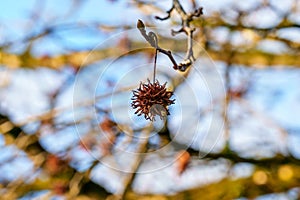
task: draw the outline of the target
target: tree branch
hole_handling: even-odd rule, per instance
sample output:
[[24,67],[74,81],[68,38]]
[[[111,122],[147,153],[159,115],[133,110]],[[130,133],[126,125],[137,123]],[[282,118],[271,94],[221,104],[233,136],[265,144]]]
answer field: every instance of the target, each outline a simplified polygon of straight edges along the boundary
[[201,7],[197,9],[195,9],[195,11],[191,13],[186,13],[182,6],[178,0],[173,0],[173,5],[171,9],[167,11],[167,17],[162,18],[157,16],[154,18],[161,20],[165,20],[170,18],[171,11],[175,9],[180,16],[181,18],[181,23],[182,27],[177,31],[173,30],[171,30],[171,34],[174,36],[177,34],[184,32],[188,37],[187,38],[187,47],[186,54],[184,60],[180,63],[178,65],[175,69],[177,69],[184,72],[188,67],[192,65],[195,60],[196,60],[193,53],[193,32],[196,30],[190,26],[190,22],[192,21],[194,17],[199,17],[204,14],[203,13],[203,8]]
[[147,34],[144,23],[140,20],[138,20],[137,24],[137,28],[138,28],[141,34],[152,47],[156,48],[157,51],[164,54],[168,56],[173,65],[173,68],[176,69],[178,68],[178,66],[173,56],[172,55],[171,51],[163,49],[164,48],[159,47],[158,42],[157,35],[153,32],[151,32],[151,31]]

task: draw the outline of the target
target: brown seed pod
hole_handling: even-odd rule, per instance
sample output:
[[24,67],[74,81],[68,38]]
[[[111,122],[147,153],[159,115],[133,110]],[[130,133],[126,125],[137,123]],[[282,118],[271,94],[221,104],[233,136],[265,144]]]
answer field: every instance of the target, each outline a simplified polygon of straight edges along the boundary
[[157,79],[154,83],[151,83],[149,79],[148,78],[148,83],[140,83],[140,84],[139,88],[133,91],[133,97],[131,98],[132,102],[131,105],[134,109],[138,109],[134,112],[139,116],[143,114],[144,114],[145,119],[153,121],[155,116],[158,115],[161,119],[165,117],[170,114],[167,107],[175,102],[175,99],[171,100],[170,98],[173,94],[173,92],[169,91],[167,91],[166,86],[167,83],[161,85]]

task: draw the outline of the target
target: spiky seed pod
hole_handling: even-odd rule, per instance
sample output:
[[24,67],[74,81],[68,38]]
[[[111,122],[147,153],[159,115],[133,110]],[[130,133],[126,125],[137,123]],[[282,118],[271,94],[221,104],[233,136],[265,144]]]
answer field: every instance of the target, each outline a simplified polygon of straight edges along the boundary
[[170,114],[167,107],[175,102],[175,99],[172,100],[170,99],[173,94],[173,92],[169,91],[167,91],[166,86],[167,83],[161,85],[157,79],[154,83],[151,83],[149,79],[148,78],[148,83],[142,83],[141,81],[139,88],[135,90],[133,90],[133,97],[131,98],[132,102],[131,105],[134,109],[138,109],[134,112],[139,116],[143,114],[144,114],[145,119],[153,121],[156,115],[160,116],[161,120],[165,116]]

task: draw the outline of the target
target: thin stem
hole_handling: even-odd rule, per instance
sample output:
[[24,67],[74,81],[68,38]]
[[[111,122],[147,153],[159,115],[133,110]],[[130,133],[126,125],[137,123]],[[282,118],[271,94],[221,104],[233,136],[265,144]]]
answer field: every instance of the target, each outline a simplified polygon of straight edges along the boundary
[[155,83],[156,75],[156,69],[157,55],[158,50],[156,47],[155,52],[154,63],[154,67],[153,71],[154,69],[153,74],[153,85]]

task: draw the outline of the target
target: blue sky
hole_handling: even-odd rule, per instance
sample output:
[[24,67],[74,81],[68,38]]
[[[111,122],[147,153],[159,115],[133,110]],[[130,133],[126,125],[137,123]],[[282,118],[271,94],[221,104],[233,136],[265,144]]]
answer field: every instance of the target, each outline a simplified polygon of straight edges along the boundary
[[[67,26],[63,26],[53,34],[38,40],[32,48],[32,52],[37,55],[42,56],[45,54],[56,54],[65,53],[66,48],[70,49],[79,50],[91,49],[104,40],[111,35],[102,31],[94,25],[90,26],[89,23],[97,23],[100,25],[109,25],[116,26],[125,24],[135,26],[136,20],[142,16],[134,7],[128,5],[128,1],[119,1],[113,2],[105,0],[100,0],[78,1],[83,3],[78,4],[77,11],[72,3],[77,1],[67,0],[61,1],[57,0],[45,1],[36,1],[30,0],[28,1],[3,1],[1,7],[6,9],[3,9],[0,14],[0,44],[14,41],[20,41],[29,35],[34,35],[39,33],[47,27],[51,27],[63,24],[72,24],[71,29]],[[23,52],[28,45],[21,42],[9,47],[9,51],[17,53]],[[37,18],[32,18],[32,13],[38,10]]]

